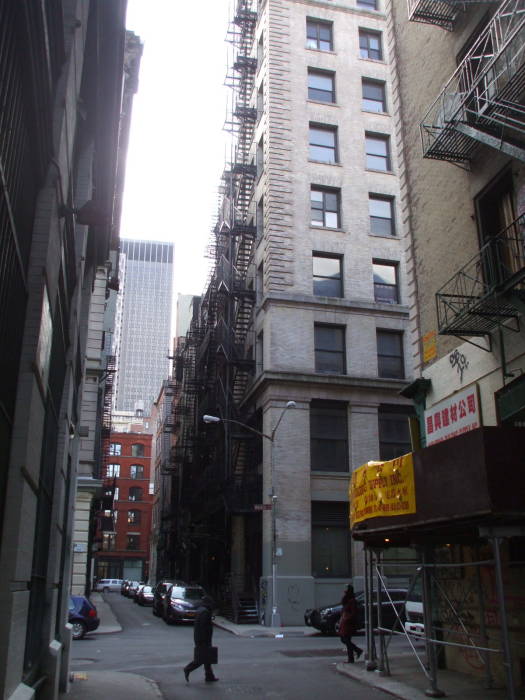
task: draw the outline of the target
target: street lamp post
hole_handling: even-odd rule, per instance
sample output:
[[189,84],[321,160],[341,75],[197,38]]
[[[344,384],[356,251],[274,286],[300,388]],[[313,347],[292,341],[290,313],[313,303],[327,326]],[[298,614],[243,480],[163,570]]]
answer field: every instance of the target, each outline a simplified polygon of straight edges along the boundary
[[226,422],[236,424],[269,440],[270,442],[270,452],[271,484],[270,497],[271,501],[272,545],[272,604],[271,627],[280,627],[281,620],[277,602],[277,538],[276,515],[276,504],[277,500],[274,463],[274,447],[275,435],[287,409],[296,407],[296,401],[288,401],[282,410],[276,423],[270,435],[262,432],[234,419],[228,419],[210,415],[203,415],[203,421],[208,424],[213,423]]

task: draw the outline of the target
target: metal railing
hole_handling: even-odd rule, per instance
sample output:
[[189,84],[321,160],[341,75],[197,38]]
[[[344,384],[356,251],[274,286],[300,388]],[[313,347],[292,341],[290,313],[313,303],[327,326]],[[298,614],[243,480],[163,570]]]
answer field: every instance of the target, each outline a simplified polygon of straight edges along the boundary
[[427,112],[420,125],[424,157],[462,162],[469,160],[478,142],[472,134],[461,130],[460,125],[473,126],[480,130],[506,138],[509,130],[514,136],[525,135],[525,111],[521,102],[523,96],[525,75],[525,0],[506,0],[486,27]]
[[510,300],[502,295],[511,289],[519,289],[524,287],[525,273],[525,252],[524,248],[525,222],[525,215],[522,215],[496,236],[489,239],[476,255],[469,260],[436,294],[438,325],[439,332],[443,334],[484,334],[507,318],[515,317],[517,313]]

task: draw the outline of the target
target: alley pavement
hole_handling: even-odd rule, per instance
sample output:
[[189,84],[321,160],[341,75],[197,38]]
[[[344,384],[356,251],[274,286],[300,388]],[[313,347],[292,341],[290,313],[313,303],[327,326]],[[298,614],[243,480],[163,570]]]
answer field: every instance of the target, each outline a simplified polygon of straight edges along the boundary
[[[420,661],[409,648],[388,654],[389,673],[377,669],[362,659],[354,664],[338,663],[336,668],[339,673],[401,700],[422,700],[428,697],[440,697],[439,690],[444,696],[460,700],[505,700],[510,697],[504,688],[486,688],[482,681],[466,674],[447,670],[439,670],[437,686],[432,689],[424,673],[424,648],[421,641],[415,641],[414,646]],[[85,671],[71,673],[69,691],[61,696],[61,700],[158,700],[163,696],[154,681],[138,674],[108,671]],[[300,626],[273,628],[260,625],[238,625],[218,615],[215,619],[215,626],[241,637],[272,637],[276,638],[313,636],[319,633],[313,628]],[[97,607],[101,623],[96,634],[119,633],[122,629],[107,600],[99,594],[93,593],[91,599]],[[525,691],[518,690],[515,698],[525,698]],[[358,643],[364,642],[364,638],[354,640]]]

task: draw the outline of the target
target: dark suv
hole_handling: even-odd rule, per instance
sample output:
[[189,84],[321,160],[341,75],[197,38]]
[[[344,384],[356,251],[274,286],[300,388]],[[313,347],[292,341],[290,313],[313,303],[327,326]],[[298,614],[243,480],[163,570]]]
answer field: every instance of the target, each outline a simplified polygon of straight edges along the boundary
[[178,582],[172,585],[169,589],[163,601],[164,607],[163,617],[167,624],[173,624],[177,622],[193,622],[197,614],[197,610],[201,607],[202,599],[206,595],[205,591],[201,586],[193,584],[189,585]]
[[[154,587],[153,592],[153,596],[152,611],[154,615],[163,617],[164,604],[163,602],[165,596],[170,588],[175,582],[170,580],[164,580],[158,582]],[[176,582],[180,585],[186,585],[182,582]]]

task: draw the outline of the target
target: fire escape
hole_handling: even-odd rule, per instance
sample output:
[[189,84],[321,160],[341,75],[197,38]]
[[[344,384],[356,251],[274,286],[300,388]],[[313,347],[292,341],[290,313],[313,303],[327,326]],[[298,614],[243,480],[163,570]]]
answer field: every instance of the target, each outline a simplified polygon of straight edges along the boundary
[[[492,147],[514,158],[525,162],[525,0],[507,0],[499,5],[491,21],[482,31],[472,47],[428,111],[421,123],[421,129],[424,157],[449,161],[467,168],[480,144]],[[425,0],[428,6],[456,6],[451,2],[433,2]]]
[[100,463],[99,473],[102,480],[102,494],[96,510],[95,524],[98,531],[96,537],[101,538],[103,531],[114,531],[113,503],[116,485],[116,476],[108,474],[108,465],[110,454],[112,407],[113,392],[116,367],[116,357],[112,355],[106,355],[106,368],[102,380],[104,384],[102,392],[102,411],[100,447]]
[[464,12],[468,7],[473,5],[488,4],[498,2],[498,0],[408,0],[408,10],[409,20],[434,25],[452,31],[461,12]]
[[524,248],[525,216],[522,215],[503,231],[489,240],[472,259],[457,272],[436,294],[439,333],[444,335],[467,336],[487,336],[490,343],[490,332],[504,324],[507,329],[519,330],[519,314],[525,312],[525,253]]

